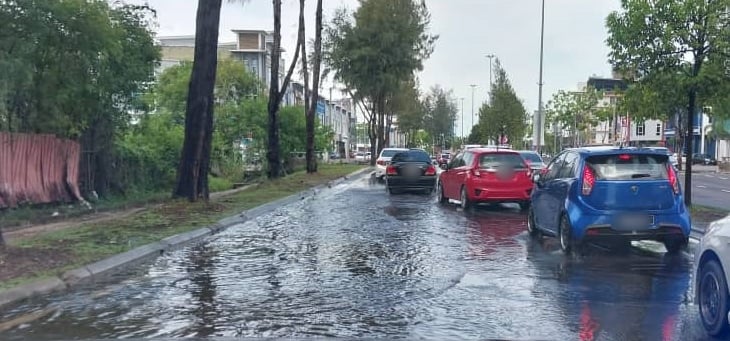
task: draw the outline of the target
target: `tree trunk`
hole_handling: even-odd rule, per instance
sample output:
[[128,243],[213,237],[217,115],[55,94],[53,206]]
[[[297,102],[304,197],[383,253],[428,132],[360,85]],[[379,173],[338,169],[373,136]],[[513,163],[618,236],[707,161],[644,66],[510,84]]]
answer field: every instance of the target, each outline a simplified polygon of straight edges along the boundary
[[376,115],[377,119],[377,150],[378,154],[386,147],[385,144],[385,98],[381,95],[376,102],[377,102],[377,108],[374,114]]
[[185,135],[177,178],[177,185],[173,193],[173,197],[186,197],[189,201],[194,201],[201,197],[208,199],[208,184],[207,180],[211,149],[214,96],[217,62],[217,51],[220,16],[222,0],[199,0],[196,18],[196,31],[194,57],[188,92],[185,122]]
[[278,178],[282,176],[281,167],[279,125],[280,125],[278,113],[280,103],[279,80],[279,67],[281,36],[281,0],[273,0],[274,30],[273,45],[271,53],[271,70],[268,109],[268,124],[267,129],[268,141],[267,146],[268,178]]
[[[316,101],[319,96],[321,59],[322,21],[322,0],[317,0],[315,28],[315,35],[313,63],[313,97]],[[312,104],[308,110],[306,118],[306,153],[307,173],[313,173],[317,172],[317,161],[315,155],[314,145],[315,139],[315,122],[316,104]]]

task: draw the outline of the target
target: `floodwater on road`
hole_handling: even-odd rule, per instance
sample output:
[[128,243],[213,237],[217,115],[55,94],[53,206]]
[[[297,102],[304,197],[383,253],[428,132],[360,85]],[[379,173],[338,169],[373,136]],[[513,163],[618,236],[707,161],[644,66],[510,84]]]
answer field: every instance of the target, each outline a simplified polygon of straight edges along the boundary
[[439,205],[432,195],[388,195],[382,186],[366,178],[334,187],[260,218],[230,228],[208,239],[206,243],[170,253],[117,280],[23,304],[0,314],[0,322],[23,314],[53,309],[43,318],[0,333],[0,340],[44,340],[102,338],[221,336],[252,337],[297,337],[316,336],[454,339],[647,340],[701,340],[706,338],[689,295],[691,264],[689,255],[665,256],[661,247],[650,245],[619,253],[597,247],[580,256],[564,256],[553,239],[531,240],[525,231],[525,214],[515,206],[484,206],[467,213],[450,205]]

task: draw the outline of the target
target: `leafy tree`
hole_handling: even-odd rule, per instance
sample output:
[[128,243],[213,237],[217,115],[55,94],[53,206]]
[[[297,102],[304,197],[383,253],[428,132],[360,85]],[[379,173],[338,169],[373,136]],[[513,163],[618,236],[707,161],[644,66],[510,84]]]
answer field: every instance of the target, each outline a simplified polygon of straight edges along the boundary
[[405,132],[407,144],[409,146],[416,146],[416,133],[425,127],[425,109],[420,99],[420,93],[417,82],[412,78],[408,80],[401,82],[400,88],[393,96],[389,102],[390,108],[395,114],[397,118],[398,127]]
[[522,102],[517,96],[509,80],[506,72],[501,66],[500,61],[496,59],[493,71],[495,75],[494,82],[490,95],[490,99],[489,103],[484,103],[479,110],[479,121],[470,134],[469,141],[473,143],[487,143],[492,140],[498,143],[505,137],[508,143],[513,143],[521,142],[526,133],[526,123],[527,113]]
[[552,99],[547,103],[546,114],[547,120],[559,126],[561,130],[569,129],[572,133],[573,137],[573,144],[576,146],[580,145],[580,133],[584,134],[601,122],[612,120],[611,111],[599,107],[599,102],[604,96],[604,93],[588,86],[585,90],[577,92],[569,92],[561,90],[554,94]]
[[434,86],[431,90],[429,94],[424,100],[423,106],[425,113],[423,120],[425,129],[430,135],[440,141],[448,141],[443,143],[447,149],[450,145],[453,138],[453,129],[458,111],[455,99],[451,91],[446,91],[438,86]]
[[[352,14],[345,9],[338,10],[326,31],[324,60],[335,75],[335,79],[353,91],[354,98],[366,108],[372,155],[376,155],[385,146],[386,140],[386,118],[388,110],[387,101],[398,89],[401,82],[412,77],[414,71],[422,69],[422,61],[430,56],[436,37],[426,33],[431,18],[424,1],[408,0],[360,0],[358,9]],[[370,163],[375,164],[373,157]]]
[[[728,21],[727,10],[730,6],[730,0],[660,0],[656,1],[640,0],[621,0],[621,10],[611,13],[607,19],[607,26],[609,31],[608,44],[611,49],[610,60],[615,67],[633,76],[640,82],[657,74],[670,74],[678,77],[678,85],[685,90],[687,119],[686,123],[687,127],[693,127],[693,117],[697,110],[698,96],[711,97],[714,89],[712,82],[717,80],[717,74],[708,74],[705,66],[727,54],[722,50],[728,46]],[[685,203],[691,206],[691,158],[687,158],[684,191]],[[693,149],[692,129],[686,129],[686,149],[689,155]]]

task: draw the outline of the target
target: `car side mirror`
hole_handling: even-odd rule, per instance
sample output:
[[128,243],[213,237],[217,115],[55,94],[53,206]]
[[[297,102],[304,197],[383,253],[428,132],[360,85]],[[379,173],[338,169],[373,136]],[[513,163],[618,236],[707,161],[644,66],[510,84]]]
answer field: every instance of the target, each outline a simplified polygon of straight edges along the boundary
[[440,164],[440,168],[443,170],[448,170],[448,164]]
[[539,173],[535,173],[533,174],[532,175],[532,179],[533,183],[539,183],[541,174]]

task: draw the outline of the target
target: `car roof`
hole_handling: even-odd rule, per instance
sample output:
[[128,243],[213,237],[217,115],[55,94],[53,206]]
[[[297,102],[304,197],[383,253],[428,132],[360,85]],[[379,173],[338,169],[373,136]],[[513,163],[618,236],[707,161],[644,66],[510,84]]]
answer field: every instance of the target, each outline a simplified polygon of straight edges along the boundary
[[403,151],[407,151],[410,149],[406,148],[383,148],[382,151],[388,150]]
[[584,155],[608,155],[620,153],[633,154],[647,154],[666,155],[666,152],[663,150],[651,148],[639,147],[631,147],[609,146],[591,146],[585,147],[571,148],[566,150],[572,150]]
[[500,149],[494,148],[488,148],[481,147],[477,148],[470,148],[468,151],[481,154],[482,153],[495,153],[497,152],[502,153],[519,154],[518,152],[511,149],[507,149],[499,148]]
[[519,150],[516,152],[521,153],[528,153],[540,155],[535,151],[529,150]]

